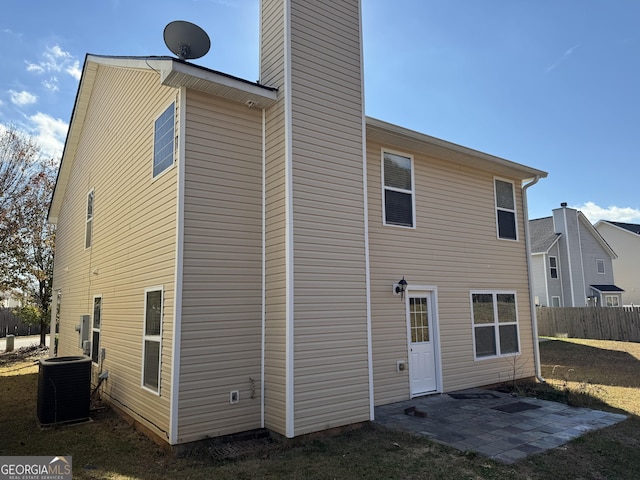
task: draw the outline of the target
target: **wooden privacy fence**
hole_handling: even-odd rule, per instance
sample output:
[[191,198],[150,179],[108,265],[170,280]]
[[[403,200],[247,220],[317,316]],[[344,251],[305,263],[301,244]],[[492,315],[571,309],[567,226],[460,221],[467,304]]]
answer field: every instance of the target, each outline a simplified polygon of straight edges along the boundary
[[6,337],[6,335],[11,334],[18,336],[31,335],[35,335],[40,333],[40,329],[39,325],[26,325],[12,313],[12,309],[8,308],[0,308],[0,338]]
[[542,336],[577,338],[640,342],[640,310],[636,309],[603,307],[536,307],[537,316],[538,334]]

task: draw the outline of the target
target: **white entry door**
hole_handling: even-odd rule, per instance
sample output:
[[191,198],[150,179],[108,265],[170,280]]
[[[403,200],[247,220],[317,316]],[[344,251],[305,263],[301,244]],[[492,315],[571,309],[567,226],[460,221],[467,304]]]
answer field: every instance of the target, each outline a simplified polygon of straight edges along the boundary
[[407,317],[409,344],[409,365],[410,391],[411,397],[437,391],[437,374],[435,348],[436,337],[433,327],[434,322],[430,299],[429,295],[416,295],[408,294]]

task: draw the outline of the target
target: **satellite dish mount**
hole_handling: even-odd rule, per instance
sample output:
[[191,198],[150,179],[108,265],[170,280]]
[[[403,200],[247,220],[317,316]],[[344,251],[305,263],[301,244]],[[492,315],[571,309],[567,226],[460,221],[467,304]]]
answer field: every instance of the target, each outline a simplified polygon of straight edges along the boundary
[[208,35],[202,28],[192,23],[185,21],[173,21],[166,26],[164,30],[164,41],[169,50],[182,60],[198,59],[208,53],[211,43]]

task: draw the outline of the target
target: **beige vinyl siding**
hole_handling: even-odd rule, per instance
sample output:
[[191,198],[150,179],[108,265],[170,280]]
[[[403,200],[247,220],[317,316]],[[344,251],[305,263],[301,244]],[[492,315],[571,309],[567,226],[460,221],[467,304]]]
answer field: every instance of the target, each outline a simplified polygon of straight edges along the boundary
[[[181,443],[254,429],[261,427],[261,400],[262,250],[262,112],[188,89],[186,112],[182,324],[178,422],[177,442]],[[230,405],[230,392],[238,390],[240,402]]]
[[266,243],[265,250],[265,358],[264,362],[265,376],[265,427],[284,435],[286,434],[286,302],[286,253],[285,224],[286,220],[284,110],[284,104],[280,103],[266,112],[266,172],[265,181],[266,185],[265,208],[266,225],[265,238]]
[[264,413],[264,426],[283,435],[287,433],[287,413],[286,382],[287,378],[286,351],[286,318],[287,312],[286,277],[286,145],[284,90],[284,0],[261,1],[261,83],[279,88],[279,102],[265,112],[265,253],[265,337],[264,380],[265,384]]
[[358,5],[335,2],[328,4],[291,1],[291,62],[292,160],[294,239],[294,430],[297,435],[369,419],[369,388],[367,352],[365,241],[362,153],[362,116]]
[[[128,70],[102,66],[98,70],[78,149],[73,164],[59,217],[53,288],[62,290],[59,356],[80,354],[78,333],[74,330],[82,314],[92,314],[93,295],[102,295],[102,319],[100,345],[107,353],[101,370],[109,370],[109,378],[101,388],[102,396],[151,429],[162,438],[168,438],[173,324],[176,217],[176,169],[172,168],[159,178],[152,179],[154,120],[176,97],[176,91],[159,85],[158,74],[152,71]],[[164,301],[160,395],[141,388],[145,287],[163,286]],[[86,195],[92,187],[95,192],[92,248],[84,250]],[[100,369],[94,367],[94,377]]]
[[261,34],[260,49],[261,49],[260,60],[260,80],[263,85],[281,88],[283,84],[284,66],[284,24],[283,20],[284,10],[284,0],[264,0],[260,2],[261,10],[261,26],[260,30]]
[[[470,290],[511,290],[516,292],[521,354],[516,363],[516,377],[533,376],[532,340],[522,208],[521,190],[516,187],[518,242],[497,240],[493,179],[492,173],[462,166],[403,149],[401,145],[384,145],[369,141],[367,146],[371,272],[371,291],[375,404],[384,404],[409,398],[408,372],[396,372],[396,362],[407,360],[407,331],[404,306],[399,297],[391,295],[392,285],[404,276],[410,285],[436,286],[438,294],[439,338],[444,392],[511,379],[514,368],[513,358],[474,360]],[[383,147],[414,156],[416,208],[416,229],[383,226],[382,211],[381,161]]]

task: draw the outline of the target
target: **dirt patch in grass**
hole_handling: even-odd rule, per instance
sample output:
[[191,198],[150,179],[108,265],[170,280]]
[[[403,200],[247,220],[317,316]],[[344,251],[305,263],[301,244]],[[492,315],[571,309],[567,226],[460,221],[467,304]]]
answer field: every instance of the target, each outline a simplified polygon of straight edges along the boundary
[[15,364],[20,363],[22,367],[22,363],[33,361],[35,364],[39,358],[47,356],[50,348],[34,344],[29,346],[25,346],[10,352],[4,352],[0,353],[0,375],[4,371],[10,371],[10,367]]

